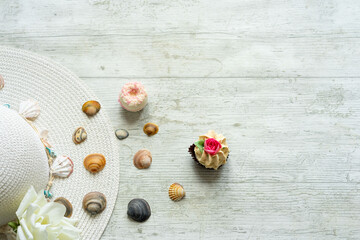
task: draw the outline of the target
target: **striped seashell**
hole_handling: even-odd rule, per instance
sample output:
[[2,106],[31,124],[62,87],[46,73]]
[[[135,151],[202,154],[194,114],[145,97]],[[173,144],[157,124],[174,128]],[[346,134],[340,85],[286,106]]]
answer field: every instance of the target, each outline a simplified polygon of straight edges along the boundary
[[105,167],[106,161],[105,157],[101,154],[97,153],[93,153],[85,157],[84,162],[84,167],[89,171],[92,173],[96,173],[100,171]]
[[185,193],[184,189],[181,185],[177,183],[173,183],[169,188],[169,195],[170,199],[174,201],[178,201],[182,199],[185,195]]
[[51,168],[53,175],[58,177],[65,178],[69,177],[72,174],[74,166],[73,162],[69,157],[65,156],[58,156],[54,161],[51,167]]
[[73,135],[73,141],[75,144],[79,144],[85,141],[87,137],[87,133],[83,127],[78,127],[80,128],[77,128]]
[[35,120],[39,115],[40,113],[40,108],[38,102],[33,100],[28,100],[20,103],[19,108],[19,114],[23,116],[25,118],[31,121]]
[[133,159],[133,163],[136,168],[140,169],[144,169],[149,168],[152,162],[152,156],[150,151],[146,149],[141,149],[143,150],[139,150],[134,156]]
[[54,202],[56,202],[65,206],[66,210],[65,215],[64,213],[64,217],[70,218],[72,215],[73,211],[73,207],[71,203],[67,199],[63,197],[60,197],[54,200]]
[[107,202],[104,194],[99,192],[91,192],[87,194],[86,194],[83,199],[83,208],[92,215],[95,215],[101,213],[106,207]]
[[132,200],[128,203],[128,208],[127,215],[132,219],[135,221],[139,222],[143,222],[147,220],[151,215],[151,211],[150,206],[146,200],[137,198]]

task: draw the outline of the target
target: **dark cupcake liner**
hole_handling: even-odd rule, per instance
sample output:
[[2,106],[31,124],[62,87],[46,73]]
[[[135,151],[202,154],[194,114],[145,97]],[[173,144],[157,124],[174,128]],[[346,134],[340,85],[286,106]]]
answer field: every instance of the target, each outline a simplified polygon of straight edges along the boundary
[[[189,147],[188,151],[191,155],[194,161],[199,165],[206,169],[212,170],[216,170],[212,168],[207,168],[198,161],[195,154],[195,144],[193,144]],[[228,161],[229,155],[229,153],[226,160],[227,161]],[[218,169],[222,167],[224,165],[220,165]]]

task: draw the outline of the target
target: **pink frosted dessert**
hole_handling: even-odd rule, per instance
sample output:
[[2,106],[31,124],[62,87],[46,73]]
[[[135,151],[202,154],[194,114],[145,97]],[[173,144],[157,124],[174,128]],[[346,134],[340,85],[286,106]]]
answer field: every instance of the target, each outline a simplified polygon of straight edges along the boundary
[[144,86],[139,82],[129,82],[124,85],[119,96],[119,100],[118,100],[122,107],[127,110],[132,112],[136,112],[141,110],[146,106],[148,99],[147,93],[145,90]]

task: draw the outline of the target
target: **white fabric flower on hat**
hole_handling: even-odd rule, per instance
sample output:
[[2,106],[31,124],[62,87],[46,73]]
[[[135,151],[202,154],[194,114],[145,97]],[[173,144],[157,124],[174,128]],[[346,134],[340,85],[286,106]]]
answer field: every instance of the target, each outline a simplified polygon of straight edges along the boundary
[[80,238],[80,230],[75,227],[77,220],[64,217],[64,215],[66,210],[64,205],[54,202],[47,202],[42,192],[36,193],[35,189],[31,186],[22,201],[16,213],[20,224],[17,230],[17,240],[66,240],[70,239],[75,240]]

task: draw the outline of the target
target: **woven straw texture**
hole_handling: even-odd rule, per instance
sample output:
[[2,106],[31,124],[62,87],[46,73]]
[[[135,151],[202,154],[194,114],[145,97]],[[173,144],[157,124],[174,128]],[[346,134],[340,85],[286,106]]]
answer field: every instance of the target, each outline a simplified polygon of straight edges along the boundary
[[[115,137],[106,115],[103,110],[93,117],[89,117],[81,111],[82,103],[89,100],[98,100],[84,85],[81,80],[68,70],[46,58],[21,50],[4,47],[0,47],[0,74],[5,80],[5,86],[0,92],[0,104],[9,103],[12,109],[18,110],[20,102],[29,99],[37,100],[40,105],[41,113],[34,123],[39,129],[49,129],[49,140],[57,154],[70,156],[74,163],[74,172],[69,178],[63,179],[56,178],[51,191],[55,198],[62,196],[70,200],[74,208],[73,218],[79,219],[78,227],[82,230],[82,239],[99,239],[104,231],[113,210],[118,191],[119,179],[119,156],[116,146]],[[91,191],[98,191],[104,193],[107,198],[107,206],[103,213],[92,217],[82,209],[82,196]],[[83,167],[83,159],[90,153],[102,153],[106,158],[107,162],[105,168],[97,174],[92,174]],[[75,145],[72,140],[72,136],[76,128],[81,126],[86,129],[88,136],[87,140],[79,145]]]
[[38,136],[34,130],[17,112],[6,107],[0,106],[0,137],[1,141],[0,154],[0,159],[1,163],[0,172],[0,226],[16,218],[15,213],[24,195],[32,184],[38,192],[45,187],[48,181],[49,174],[48,159],[44,150],[44,147]]

